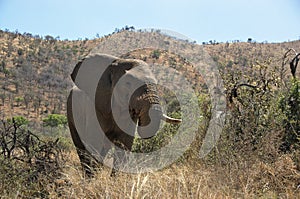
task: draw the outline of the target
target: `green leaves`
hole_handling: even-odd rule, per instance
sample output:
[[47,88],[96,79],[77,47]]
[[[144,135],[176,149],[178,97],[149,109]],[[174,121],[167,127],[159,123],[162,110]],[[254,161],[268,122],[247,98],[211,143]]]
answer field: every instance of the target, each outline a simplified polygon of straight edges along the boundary
[[289,92],[285,95],[283,95],[279,102],[279,106],[284,115],[285,115],[285,119],[283,120],[283,124],[285,128],[285,132],[283,140],[283,144],[281,146],[281,150],[285,151],[289,151],[291,148],[296,147],[300,147],[300,82],[297,78],[293,78],[291,84]]
[[14,117],[7,119],[7,122],[10,124],[14,124],[18,127],[23,126],[28,124],[29,122],[27,119],[22,116],[14,116]]
[[43,119],[44,126],[56,127],[61,126],[65,126],[67,123],[67,119],[65,115],[55,114],[49,114],[47,118]]
[[154,50],[152,53],[152,58],[159,59],[159,58],[161,54],[162,53],[158,50]]

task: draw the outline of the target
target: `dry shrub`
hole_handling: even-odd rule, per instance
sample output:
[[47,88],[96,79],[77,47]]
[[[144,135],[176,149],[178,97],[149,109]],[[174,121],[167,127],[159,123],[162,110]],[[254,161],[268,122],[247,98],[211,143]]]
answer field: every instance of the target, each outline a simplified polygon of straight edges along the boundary
[[[119,173],[114,177],[110,177],[110,168],[103,168],[96,174],[94,178],[88,179],[83,177],[79,169],[78,171],[79,162],[76,161],[76,168],[73,164],[67,169],[65,171],[65,182],[69,182],[70,186],[63,186],[60,193],[64,193],[59,197],[68,198],[230,198],[230,193],[227,192],[231,187],[219,187],[219,181],[214,182],[215,179],[211,179],[211,171],[207,170],[199,163],[192,166],[180,164],[182,165],[175,164],[167,168],[160,171],[148,173],[138,174]],[[54,191],[50,197],[56,198],[58,195]]]
[[2,120],[0,124],[0,173],[0,195],[7,197],[20,197],[24,198],[29,197],[46,197],[49,193],[48,188],[56,186],[55,180],[60,177],[63,165],[63,159],[59,144],[59,140],[43,139],[30,131],[20,123],[16,122],[13,117],[12,122],[4,121]]
[[270,192],[276,193],[280,196],[284,196],[288,197],[289,193],[293,193],[296,197],[296,195],[300,196],[300,173],[296,166],[294,161],[292,159],[291,155],[283,155],[273,163],[266,163],[260,162],[253,165],[252,174],[252,182],[249,188],[256,191],[254,192],[259,195]]
[[179,162],[159,171],[140,174],[132,174],[119,172],[115,177],[110,176],[111,169],[106,167],[101,168],[96,174],[94,178],[85,178],[80,167],[80,163],[75,151],[72,151],[66,155],[68,163],[63,172],[63,177],[56,181],[60,184],[59,188],[53,189],[50,193],[50,198],[154,198],[254,198],[258,197],[267,198],[295,198],[299,192],[300,175],[291,156],[287,155],[282,156],[272,163],[265,163],[256,159],[248,160],[242,156],[238,156],[224,164],[209,165],[203,160],[194,161],[193,164]]

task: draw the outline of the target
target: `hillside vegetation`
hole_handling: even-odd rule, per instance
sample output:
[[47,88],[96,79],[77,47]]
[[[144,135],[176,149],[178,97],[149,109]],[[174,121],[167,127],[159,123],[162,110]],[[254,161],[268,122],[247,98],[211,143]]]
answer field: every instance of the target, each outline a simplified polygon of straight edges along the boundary
[[[166,37],[165,43],[174,48],[183,49],[192,56],[200,48],[209,54],[211,58],[217,65],[224,83],[227,104],[226,121],[219,141],[214,149],[204,158],[199,159],[199,150],[211,117],[211,102],[205,80],[195,69],[189,59],[165,50],[148,48],[138,49],[128,52],[129,46],[120,45],[125,38],[130,40],[132,46],[148,41],[141,40],[129,29],[96,39],[90,40],[63,41],[49,36],[43,38],[26,33],[0,31],[0,178],[0,195],[6,198],[29,198],[33,197],[46,198],[218,198],[300,198],[300,70],[296,68],[300,57],[300,41],[277,43],[238,42],[214,43],[199,45]],[[114,39],[114,46],[109,46],[112,52],[125,52],[120,57],[141,59],[150,64],[172,67],[181,73],[192,85],[198,96],[199,107],[204,118],[198,131],[197,138],[183,157],[170,166],[159,171],[140,174],[119,173],[114,177],[110,177],[110,169],[101,167],[93,179],[85,178],[80,167],[80,163],[70,137],[66,123],[66,101],[69,91],[73,85],[70,75],[76,63],[89,53],[104,45],[108,39]],[[172,137],[176,129],[168,126],[155,137],[144,142],[136,140],[135,152],[148,152],[156,149],[168,142]],[[165,93],[170,114],[180,114],[175,101]],[[159,32],[149,32],[153,42],[164,36]]]

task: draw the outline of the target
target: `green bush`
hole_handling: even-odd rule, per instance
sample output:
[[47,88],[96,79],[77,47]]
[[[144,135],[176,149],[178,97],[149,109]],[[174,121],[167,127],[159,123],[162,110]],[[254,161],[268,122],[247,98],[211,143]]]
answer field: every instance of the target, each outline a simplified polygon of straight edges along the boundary
[[[135,138],[133,147],[133,151],[138,152],[146,153],[158,150],[169,142],[174,134],[175,134],[179,126],[177,125],[172,125],[166,124],[156,135],[151,138],[147,139]],[[168,91],[163,91],[163,97],[166,101],[166,110],[167,114],[176,118],[180,118],[180,109],[178,101],[172,92]]]
[[48,118],[43,119],[44,126],[56,127],[61,126],[65,126],[67,123],[67,119],[65,115],[55,114],[51,114],[46,117]]
[[[170,143],[171,140],[178,132],[180,125],[175,125],[166,123],[161,130],[157,132],[157,134],[151,138],[147,139],[136,138],[134,141],[133,151],[138,152],[146,153],[156,151]],[[198,94],[198,99],[195,101],[191,99],[189,95],[184,96],[185,99],[181,99],[184,104],[198,103],[200,113],[199,113],[202,117],[198,118],[203,125],[202,121],[204,117],[208,117],[210,114],[210,99],[208,94]],[[182,116],[180,105],[175,95],[170,92],[166,92],[164,97],[163,97],[166,101],[166,114],[174,118],[181,118]],[[204,132],[207,126],[200,126],[199,128],[201,132],[201,135],[197,137],[203,137]],[[199,148],[199,140],[198,138],[192,146],[197,148],[195,151]],[[180,132],[182,135],[189,132]],[[190,153],[191,151],[186,152]]]
[[283,125],[285,129],[284,137],[283,138],[283,142],[281,146],[281,150],[287,152],[285,151],[289,151],[293,148],[294,149],[299,149],[300,147],[300,82],[297,78],[293,78],[295,79],[292,79],[291,86],[288,92],[283,94],[280,100],[279,106],[285,116],[284,120],[283,121]]
[[13,124],[17,126],[18,127],[27,125],[29,122],[27,119],[22,116],[14,116],[14,117],[7,119],[7,122],[11,125]]
[[158,50],[154,50],[152,53],[152,58],[159,59],[159,58],[161,54],[162,53]]
[[17,102],[17,106],[20,106],[23,101],[24,103],[24,98],[22,97],[16,97],[15,100]]

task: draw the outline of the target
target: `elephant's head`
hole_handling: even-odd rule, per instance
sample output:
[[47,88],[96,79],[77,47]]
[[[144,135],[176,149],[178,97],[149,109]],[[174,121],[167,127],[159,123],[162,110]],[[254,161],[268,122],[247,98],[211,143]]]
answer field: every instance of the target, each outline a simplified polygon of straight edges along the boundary
[[[144,62],[140,60],[130,59],[117,59],[109,65],[99,82],[96,97],[96,109],[103,112],[106,116],[111,116],[112,112],[114,112],[113,117],[117,124],[122,126],[129,127],[126,131],[127,135],[129,133],[133,135],[135,124],[139,124],[137,130],[140,137],[143,138],[149,138],[155,135],[159,128],[162,119],[170,123],[180,123],[181,120],[168,117],[163,114],[156,88],[156,84],[157,82],[148,65]],[[132,122],[134,125],[128,125]],[[100,116],[98,119],[101,120]]]

